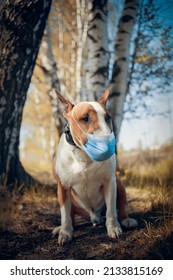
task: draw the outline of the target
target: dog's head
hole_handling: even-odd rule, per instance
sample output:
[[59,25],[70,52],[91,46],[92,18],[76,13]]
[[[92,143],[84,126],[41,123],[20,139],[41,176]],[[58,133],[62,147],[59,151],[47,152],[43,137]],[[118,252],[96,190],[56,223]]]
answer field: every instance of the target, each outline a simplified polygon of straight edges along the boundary
[[103,136],[109,134],[112,130],[112,124],[111,117],[106,107],[106,102],[109,96],[109,89],[107,89],[99,99],[98,101],[90,102],[83,101],[78,103],[79,104],[74,105],[68,100],[62,96],[56,91],[59,100],[62,108],[64,117],[68,120],[70,127],[70,131],[74,141],[78,147],[79,146],[84,145],[87,141],[86,133]]

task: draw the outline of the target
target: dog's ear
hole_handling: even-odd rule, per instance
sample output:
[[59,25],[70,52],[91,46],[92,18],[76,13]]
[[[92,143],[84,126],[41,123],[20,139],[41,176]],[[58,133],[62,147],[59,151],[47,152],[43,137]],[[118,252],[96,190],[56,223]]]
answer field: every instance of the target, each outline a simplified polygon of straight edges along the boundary
[[110,89],[108,87],[103,94],[99,99],[98,102],[102,105],[106,106],[106,103],[110,93]]
[[66,117],[67,114],[68,116],[68,114],[72,109],[74,105],[68,100],[61,95],[56,89],[55,91],[57,96],[60,102],[62,109],[64,117]]

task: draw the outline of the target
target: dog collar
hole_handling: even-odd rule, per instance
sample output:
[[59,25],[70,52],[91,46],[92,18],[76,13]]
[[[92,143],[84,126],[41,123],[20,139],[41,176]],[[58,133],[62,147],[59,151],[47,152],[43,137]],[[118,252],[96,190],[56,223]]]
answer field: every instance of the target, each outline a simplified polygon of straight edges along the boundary
[[69,144],[74,146],[78,148],[79,148],[75,143],[71,134],[69,125],[68,123],[64,129],[65,136],[66,140]]

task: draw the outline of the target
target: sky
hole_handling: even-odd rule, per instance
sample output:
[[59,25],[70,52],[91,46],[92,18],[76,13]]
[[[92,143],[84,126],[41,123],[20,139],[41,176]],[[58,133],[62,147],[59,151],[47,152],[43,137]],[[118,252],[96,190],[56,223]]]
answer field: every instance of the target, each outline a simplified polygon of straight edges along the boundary
[[[170,140],[171,137],[173,137],[173,81],[167,94],[158,95],[156,99],[152,98],[151,97],[150,104],[155,107],[157,112],[168,112],[167,117],[160,116],[156,114],[155,116],[150,116],[143,118],[142,115],[140,119],[123,120],[121,129],[119,137],[119,145],[123,146],[124,150],[129,150],[141,146],[143,149],[148,148],[154,148]],[[164,20],[165,26],[173,25],[173,0],[155,0],[156,5],[161,6],[161,10],[159,12],[158,16]]]
[[[161,97],[159,101],[158,99],[153,106],[155,106],[161,111],[168,111],[168,116],[164,117],[159,115],[153,116],[149,116],[146,118],[126,120],[127,119],[123,120],[119,138],[119,145],[123,146],[124,150],[128,150],[140,147],[144,149],[149,148],[156,148],[161,145],[170,140],[171,137],[173,137],[173,92]],[[153,102],[154,104],[154,99]]]

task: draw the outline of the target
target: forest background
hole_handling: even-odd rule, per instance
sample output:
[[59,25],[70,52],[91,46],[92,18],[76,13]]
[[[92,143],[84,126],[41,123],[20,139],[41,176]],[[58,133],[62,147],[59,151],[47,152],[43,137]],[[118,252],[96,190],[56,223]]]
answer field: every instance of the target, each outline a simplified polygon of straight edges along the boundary
[[[135,251],[129,249],[128,258],[172,258],[173,233],[172,228],[173,156],[173,115],[172,111],[173,61],[173,25],[172,16],[173,2],[158,0],[129,0],[87,1],[83,0],[51,1],[30,0],[25,3],[21,1],[0,1],[1,53],[0,61],[1,65],[0,70],[1,79],[0,86],[0,134],[1,217],[2,237],[2,258],[41,258],[41,251],[43,257],[81,258],[113,258],[118,246],[105,239],[104,228],[99,228],[93,238],[96,244],[95,256],[90,256],[88,239],[80,256],[76,252],[70,252],[59,249],[52,254],[55,243],[50,237],[50,229],[59,221],[58,208],[54,187],[47,187],[55,184],[52,174],[52,157],[57,148],[60,136],[66,124],[61,113],[55,92],[56,88],[73,103],[83,100],[96,100],[106,88],[110,87],[109,109],[112,115],[114,129],[118,142],[118,174],[127,186],[130,213],[139,219],[139,228],[133,232],[127,233],[122,241],[122,250],[118,250],[117,258],[127,258],[123,248],[134,238]],[[100,231],[103,235],[103,243],[96,242]],[[46,242],[51,254],[44,250],[42,240]],[[138,250],[142,243],[147,245],[142,253]],[[9,241],[8,246],[3,248],[4,238]],[[18,218],[18,227],[14,222],[14,216]],[[47,216],[48,226],[42,221]],[[24,245],[21,249],[19,245],[22,240]],[[30,239],[33,246],[29,249]],[[12,248],[15,240],[16,247]],[[35,186],[39,181],[39,187]],[[77,236],[81,234],[79,229]],[[141,231],[143,236],[140,240]]]
[[[54,87],[61,90],[62,94],[69,98],[74,103],[80,100],[89,100],[90,96],[89,89],[87,83],[87,71],[89,67],[89,63],[87,60],[87,42],[80,43],[80,36],[84,36],[83,40],[86,40],[86,29],[80,30],[80,26],[87,28],[88,21],[85,2],[78,3],[78,7],[75,1],[67,2],[59,1],[52,6],[47,27],[43,39],[30,86],[28,92],[27,102],[25,106],[21,131],[21,144],[20,146],[21,158],[25,167],[32,166],[32,172],[44,172],[51,169],[51,160],[54,152],[57,146],[58,138],[57,128],[58,118],[63,119],[59,111],[59,117],[55,116],[58,105],[54,91]],[[130,49],[128,83],[130,84],[126,90],[126,98],[124,102],[123,120],[120,132],[118,146],[121,152],[123,147],[127,150],[134,149],[138,150],[143,149],[156,149],[161,145],[172,143],[173,120],[172,104],[173,106],[172,93],[172,50],[171,46],[172,42],[171,2],[164,4],[164,1],[155,1],[149,3],[142,1],[141,7],[138,11],[137,20],[132,33],[132,37],[130,43]],[[110,1],[108,8],[107,31],[109,35],[109,60],[110,58],[109,72],[110,78],[116,52],[114,48],[118,22],[123,6],[123,2],[119,1]],[[101,86],[98,92],[103,92],[105,87],[111,85],[107,79],[107,84]],[[73,13],[68,14],[71,7]],[[30,140],[34,137],[34,141]],[[78,8],[78,14],[76,12]]]

